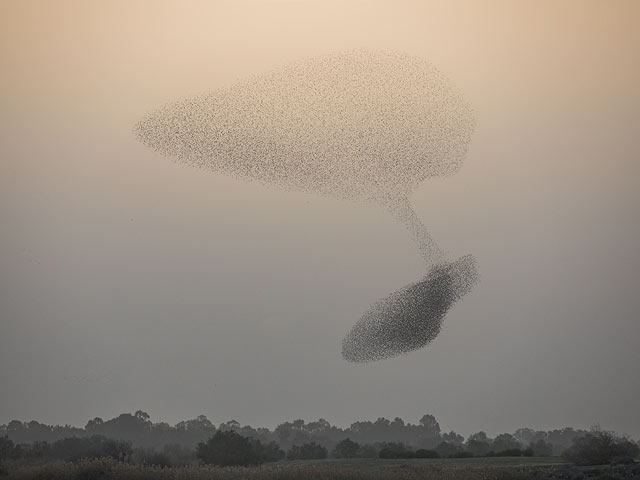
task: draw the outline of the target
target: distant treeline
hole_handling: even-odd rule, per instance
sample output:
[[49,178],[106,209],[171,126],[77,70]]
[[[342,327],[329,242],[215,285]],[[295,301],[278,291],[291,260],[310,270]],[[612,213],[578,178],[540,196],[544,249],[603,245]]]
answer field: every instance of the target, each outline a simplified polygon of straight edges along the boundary
[[[523,427],[512,433],[504,433],[490,439],[482,430],[465,438],[453,431],[443,433],[434,415],[424,415],[417,424],[406,423],[400,418],[356,422],[346,429],[334,426],[324,419],[307,423],[302,420],[282,423],[273,430],[240,425],[235,419],[215,426],[205,415],[172,426],[164,422],[154,423],[146,412],[140,410],[132,414],[126,413],[109,420],[94,418],[81,428],[71,426],[47,425],[35,421],[23,422],[15,420],[0,427],[0,437],[6,437],[23,456],[52,456],[58,458],[75,455],[74,448],[78,451],[108,449],[106,456],[133,456],[135,451],[139,457],[162,454],[176,462],[185,463],[194,458],[198,445],[210,439],[218,432],[233,432],[258,442],[262,445],[281,449],[282,453],[270,453],[276,457],[301,458],[307,450],[315,458],[331,456],[359,456],[395,458],[406,458],[425,456],[454,457],[504,455],[531,455],[540,456],[559,455],[572,445],[575,439],[585,436],[588,431],[566,428],[549,431],[537,431]],[[85,439],[81,446],[79,439]],[[128,451],[124,445],[131,446]],[[345,449],[341,453],[338,447]]]

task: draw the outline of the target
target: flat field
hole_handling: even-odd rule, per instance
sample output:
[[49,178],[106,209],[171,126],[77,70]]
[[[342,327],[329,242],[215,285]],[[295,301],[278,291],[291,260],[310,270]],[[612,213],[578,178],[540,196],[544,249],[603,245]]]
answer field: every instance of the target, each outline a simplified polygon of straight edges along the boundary
[[572,467],[559,458],[492,457],[486,458],[452,459],[409,459],[405,460],[367,459],[300,461],[286,461],[255,467],[224,467],[193,466],[164,468],[121,463],[107,459],[84,460],[78,463],[52,462],[33,465],[18,464],[8,465],[8,480],[242,480],[459,480],[500,480],[519,479],[528,480],[559,479],[640,479],[640,465],[612,467]]

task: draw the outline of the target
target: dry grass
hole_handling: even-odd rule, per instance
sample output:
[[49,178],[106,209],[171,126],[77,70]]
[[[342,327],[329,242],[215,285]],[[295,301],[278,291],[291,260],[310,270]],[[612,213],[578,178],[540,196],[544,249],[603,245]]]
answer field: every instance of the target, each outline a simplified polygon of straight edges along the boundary
[[39,465],[14,465],[10,470],[9,480],[280,480],[442,480],[493,480],[525,477],[532,468],[541,473],[554,468],[553,461],[500,458],[496,459],[424,460],[394,460],[362,459],[338,461],[282,462],[253,468],[235,467],[220,468],[201,466],[163,468],[122,463],[107,459],[88,459],[78,463],[52,462]]

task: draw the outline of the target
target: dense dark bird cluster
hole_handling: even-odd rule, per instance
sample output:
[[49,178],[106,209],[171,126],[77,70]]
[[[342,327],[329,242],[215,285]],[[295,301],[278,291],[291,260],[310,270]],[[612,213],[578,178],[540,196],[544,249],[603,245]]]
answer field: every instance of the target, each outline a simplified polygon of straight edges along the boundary
[[[462,96],[445,77],[426,61],[400,53],[355,51],[306,59],[201,96],[169,104],[146,117],[135,127],[136,134],[143,143],[183,163],[287,189],[316,193],[339,198],[357,199],[381,204],[408,227],[428,265],[438,265],[423,281],[397,293],[388,300],[397,303],[397,295],[421,295],[425,298],[404,302],[412,308],[428,308],[431,313],[393,319],[394,308],[373,307],[378,312],[388,311],[387,333],[361,326],[372,325],[372,313],[365,315],[345,341],[345,359],[361,361],[387,357],[423,346],[435,336],[448,306],[468,291],[475,278],[475,270],[468,259],[448,264],[407,200],[409,195],[424,179],[452,174],[460,167],[467,151],[474,125],[471,109]],[[357,335],[371,336],[375,330],[381,338],[354,342]],[[414,328],[417,339],[408,349],[410,335],[409,328]],[[391,332],[403,335],[402,339],[389,343]],[[367,354],[359,353],[363,348],[373,349]],[[468,282],[461,281],[463,275],[470,275]]]
[[406,286],[375,303],[358,321],[343,341],[342,353],[344,358],[353,362],[365,362],[392,357],[424,347],[439,334],[443,319],[450,307],[469,291],[478,278],[474,257],[467,255],[453,262],[435,265],[422,280]]

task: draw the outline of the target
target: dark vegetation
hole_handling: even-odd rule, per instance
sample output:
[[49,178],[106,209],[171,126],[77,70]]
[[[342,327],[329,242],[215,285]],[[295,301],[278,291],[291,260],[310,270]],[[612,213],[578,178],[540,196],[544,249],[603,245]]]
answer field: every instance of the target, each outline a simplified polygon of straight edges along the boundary
[[377,459],[321,460],[282,462],[255,467],[232,467],[190,466],[166,468],[118,462],[112,459],[90,459],[77,462],[52,462],[36,465],[19,465],[13,468],[7,480],[298,480],[523,480],[612,480],[635,479],[640,478],[640,464],[590,467],[579,467],[557,463],[556,456],[548,459],[532,457],[526,459],[477,457],[468,459],[389,460]]
[[325,447],[330,452],[343,440],[347,439],[361,446],[388,443],[401,443],[412,449],[438,450],[440,455],[447,457],[460,451],[467,451],[476,456],[486,456],[490,451],[497,452],[517,448],[523,449],[531,448],[536,456],[559,455],[571,445],[574,439],[585,435],[588,431],[569,428],[547,431],[536,431],[526,428],[517,429],[513,434],[505,433],[490,439],[484,432],[474,433],[466,439],[455,432],[443,432],[439,424],[432,415],[424,415],[417,424],[405,423],[401,418],[356,422],[345,428],[334,426],[324,419],[306,423],[302,419],[282,423],[272,430],[260,427],[243,426],[235,420],[224,422],[216,426],[206,416],[180,422],[172,426],[163,422],[153,423],[148,414],[142,411],[138,411],[133,414],[126,413],[110,420],[92,419],[82,428],[66,425],[49,426],[36,421],[24,422],[15,420],[5,425],[0,425],[0,437],[6,436],[16,445],[44,442],[51,444],[59,440],[72,437],[87,438],[95,435],[127,441],[135,448],[160,451],[168,447],[170,456],[178,455],[177,446],[194,451],[197,445],[208,440],[218,431],[233,431],[242,436],[260,440],[264,445],[274,441],[286,452],[293,446],[314,442]]
[[327,448],[312,441],[311,443],[306,443],[300,446],[294,445],[287,451],[287,460],[315,460],[326,459],[328,455]]
[[199,443],[196,450],[196,456],[203,464],[210,464],[218,466],[241,466],[258,465],[262,463],[266,460],[264,453],[264,447],[259,441],[244,437],[231,430],[224,431],[220,430],[215,433],[208,441]]
[[577,465],[600,465],[614,463],[633,463],[633,459],[640,453],[640,449],[638,445],[630,440],[610,432],[600,430],[596,430],[574,440],[572,446],[565,451],[564,455],[568,460]]
[[153,423],[145,412],[139,411],[134,414],[124,414],[111,420],[92,419],[84,428],[65,426],[47,426],[34,421],[26,423],[14,421],[0,427],[0,468],[10,472],[18,466],[39,465],[60,461],[78,464],[89,458],[109,459],[127,465],[152,466],[156,468],[205,465],[218,467],[237,466],[255,466],[281,461],[320,461],[326,459],[379,459],[396,460],[425,459],[459,459],[511,457],[534,458],[563,455],[566,460],[578,465],[627,464],[632,465],[639,452],[638,444],[616,434],[599,430],[586,431],[568,428],[546,432],[522,428],[512,434],[504,433],[490,439],[483,431],[473,434],[466,439],[453,431],[444,434],[434,416],[424,415],[418,424],[406,424],[400,417],[390,421],[381,417],[374,422],[357,422],[344,429],[330,425],[325,419],[307,423],[301,420],[280,424],[273,430],[243,426],[234,420],[215,426],[204,415],[172,426],[165,423]]
[[107,457],[122,461],[130,461],[133,451],[130,442],[108,439],[99,435],[94,435],[90,437],[69,437],[50,443],[43,441],[35,441],[30,444],[15,444],[6,436],[0,438],[0,460],[39,459],[76,461],[82,458],[98,458]]

